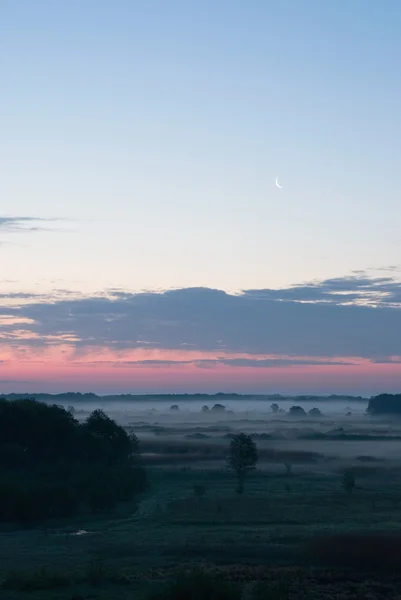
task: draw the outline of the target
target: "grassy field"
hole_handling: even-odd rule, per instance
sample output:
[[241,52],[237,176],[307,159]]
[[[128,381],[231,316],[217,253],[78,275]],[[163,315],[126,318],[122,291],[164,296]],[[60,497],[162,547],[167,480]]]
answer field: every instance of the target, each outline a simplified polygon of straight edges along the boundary
[[[244,495],[236,495],[234,478],[219,461],[183,463],[149,465],[150,487],[138,506],[124,506],[111,516],[83,517],[73,522],[53,523],[27,530],[3,529],[0,535],[0,556],[1,598],[68,599],[96,598],[108,600],[146,598],[148,593],[180,572],[200,565],[226,579],[240,582],[244,597],[277,598],[351,597],[356,598],[395,598],[400,587],[396,575],[381,576],[374,567],[369,582],[353,567],[349,541],[333,553],[325,550],[335,547],[329,540],[316,549],[310,540],[344,533],[379,532],[383,534],[401,532],[401,469],[395,465],[354,463],[357,487],[349,496],[341,487],[344,464],[317,462],[294,464],[291,474],[287,474],[283,464],[262,463],[247,481]],[[398,562],[393,570],[401,569],[401,548],[382,541],[365,542],[388,562],[396,553]],[[257,581],[269,582],[270,592],[251,590]],[[195,484],[204,484],[206,492],[202,498],[194,494]]]

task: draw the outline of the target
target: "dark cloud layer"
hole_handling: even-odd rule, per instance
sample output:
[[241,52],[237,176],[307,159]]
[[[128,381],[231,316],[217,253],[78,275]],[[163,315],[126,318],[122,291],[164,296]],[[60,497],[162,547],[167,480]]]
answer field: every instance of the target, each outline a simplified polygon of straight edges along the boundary
[[[195,288],[172,290],[161,293],[130,293],[114,291],[111,296],[103,295],[85,298],[66,298],[43,301],[33,300],[12,308],[3,307],[0,313],[31,319],[32,323],[25,325],[6,324],[0,327],[0,333],[9,335],[18,329],[26,344],[44,345],[56,336],[70,336],[78,350],[90,346],[99,346],[117,349],[126,349],[148,347],[168,349],[275,354],[297,357],[346,357],[357,356],[381,360],[391,356],[401,356],[401,284],[391,277],[370,278],[361,274],[350,277],[340,278],[278,290],[248,290],[236,295],[213,289]],[[37,339],[28,339],[31,333],[36,334]],[[363,305],[368,297],[371,306]]]
[[293,359],[261,359],[239,358],[227,358],[222,357],[214,359],[174,360],[160,359],[152,359],[125,361],[95,361],[89,362],[85,361],[85,365],[91,364],[96,365],[117,365],[120,367],[146,366],[159,367],[167,367],[181,365],[192,365],[201,368],[208,368],[220,365],[239,367],[258,367],[265,368],[319,365],[349,365],[354,363],[347,361],[303,359],[291,358]]

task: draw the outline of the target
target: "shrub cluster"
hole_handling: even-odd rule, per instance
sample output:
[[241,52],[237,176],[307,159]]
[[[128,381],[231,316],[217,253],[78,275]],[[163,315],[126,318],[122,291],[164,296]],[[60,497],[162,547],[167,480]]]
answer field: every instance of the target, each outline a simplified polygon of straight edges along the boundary
[[57,405],[50,405],[29,399],[11,401],[0,398],[0,521],[11,521],[25,524],[51,517],[70,516],[82,511],[105,511],[113,509],[118,502],[131,500],[146,487],[146,474],[140,462],[138,438],[133,434],[129,434],[101,410],[96,410],[82,423],[75,419],[72,413]]
[[368,405],[367,412],[372,415],[383,415],[387,414],[400,415],[401,413],[401,394],[388,394],[384,393],[371,398]]

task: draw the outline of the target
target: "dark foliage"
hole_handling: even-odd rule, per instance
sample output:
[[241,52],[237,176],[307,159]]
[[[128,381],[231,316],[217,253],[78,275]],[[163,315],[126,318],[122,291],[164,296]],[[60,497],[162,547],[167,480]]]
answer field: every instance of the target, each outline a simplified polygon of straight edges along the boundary
[[102,411],[96,409],[82,425],[74,417],[72,412],[55,405],[49,405],[30,399],[10,401],[0,398],[0,521],[10,521],[26,524],[52,517],[70,516],[86,510],[95,512],[112,510],[118,502],[131,500],[146,487],[146,474],[140,462],[138,440],[134,434],[129,434]]
[[211,410],[211,411],[216,412],[224,412],[226,409],[227,408],[223,405],[219,403],[215,403],[217,404],[214,404]]
[[244,489],[244,483],[246,474],[255,469],[258,458],[258,454],[256,445],[251,436],[244,433],[234,434],[230,443],[229,454],[227,461],[228,468],[235,472],[237,479],[237,493],[243,493]]
[[401,415],[401,394],[381,394],[371,398],[368,405],[367,412],[372,415],[391,414],[397,415]]
[[289,413],[292,416],[306,416],[306,413],[304,409],[300,406],[295,405],[290,408]]

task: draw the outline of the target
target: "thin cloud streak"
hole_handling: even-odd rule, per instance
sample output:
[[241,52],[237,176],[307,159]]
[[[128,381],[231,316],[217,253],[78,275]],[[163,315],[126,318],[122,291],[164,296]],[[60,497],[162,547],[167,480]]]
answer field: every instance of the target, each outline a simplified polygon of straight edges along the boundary
[[0,217],[0,233],[19,233],[50,232],[63,232],[68,230],[61,228],[51,227],[43,225],[38,225],[35,223],[42,223],[49,224],[57,222],[64,222],[69,221],[69,219],[54,217],[46,218],[42,217],[22,216],[10,216],[4,217]]
[[238,357],[236,358],[218,358],[214,359],[206,358],[197,358],[188,360],[176,359],[154,359],[132,360],[105,360],[74,362],[74,364],[82,366],[109,366],[133,368],[134,367],[165,367],[188,366],[199,368],[211,368],[219,366],[227,366],[239,368],[281,368],[301,366],[354,365],[356,362],[335,360],[330,361],[313,359],[279,358],[255,359]]

